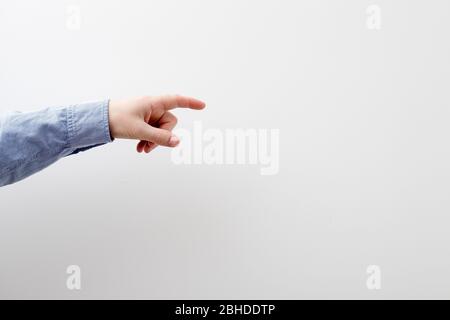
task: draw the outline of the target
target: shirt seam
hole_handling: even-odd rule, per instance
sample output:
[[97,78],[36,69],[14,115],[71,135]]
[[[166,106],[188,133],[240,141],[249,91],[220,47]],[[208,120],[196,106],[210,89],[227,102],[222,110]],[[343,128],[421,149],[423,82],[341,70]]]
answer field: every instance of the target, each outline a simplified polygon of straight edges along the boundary
[[109,125],[109,100],[107,100],[104,102],[103,109],[103,123],[104,129],[105,141],[106,143],[111,142],[111,137]]
[[75,135],[75,128],[73,110],[72,106],[69,106],[66,111],[66,121],[67,131],[66,129],[67,135],[67,141],[66,143],[69,148],[73,146],[72,140]]

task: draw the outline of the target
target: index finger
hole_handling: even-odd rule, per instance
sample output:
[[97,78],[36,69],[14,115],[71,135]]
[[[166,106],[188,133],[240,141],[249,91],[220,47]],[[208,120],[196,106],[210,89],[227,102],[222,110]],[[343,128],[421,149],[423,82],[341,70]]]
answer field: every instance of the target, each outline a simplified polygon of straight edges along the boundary
[[170,110],[176,108],[186,108],[198,110],[205,108],[205,103],[195,98],[178,95],[169,95],[165,96],[161,96],[158,101],[163,105],[165,110]]

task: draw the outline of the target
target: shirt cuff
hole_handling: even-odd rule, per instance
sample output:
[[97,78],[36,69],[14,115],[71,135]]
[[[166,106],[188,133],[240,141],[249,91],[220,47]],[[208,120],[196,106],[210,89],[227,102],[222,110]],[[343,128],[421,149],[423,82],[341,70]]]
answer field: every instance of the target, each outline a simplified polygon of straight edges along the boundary
[[91,102],[69,106],[67,110],[68,141],[69,147],[75,149],[88,147],[108,143],[112,141],[109,126],[109,100],[103,100],[105,101]]

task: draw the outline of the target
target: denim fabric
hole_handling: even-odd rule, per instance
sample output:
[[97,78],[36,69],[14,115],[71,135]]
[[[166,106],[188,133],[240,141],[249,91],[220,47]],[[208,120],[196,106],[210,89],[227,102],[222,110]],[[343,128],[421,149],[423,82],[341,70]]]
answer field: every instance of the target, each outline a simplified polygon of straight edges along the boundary
[[23,113],[15,112],[0,115],[0,187],[23,179],[43,169],[63,157],[77,153],[112,141],[110,134],[108,116],[109,100],[96,102],[91,102],[59,108],[48,108],[40,111]]

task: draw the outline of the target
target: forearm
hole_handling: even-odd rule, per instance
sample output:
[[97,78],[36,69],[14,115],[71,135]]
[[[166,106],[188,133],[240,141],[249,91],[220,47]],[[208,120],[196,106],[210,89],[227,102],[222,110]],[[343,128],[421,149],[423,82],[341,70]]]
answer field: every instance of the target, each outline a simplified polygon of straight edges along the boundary
[[147,96],[119,101],[104,101],[87,103],[61,108],[49,108],[38,112],[18,113],[12,113],[0,117],[0,187],[23,179],[39,171],[65,156],[89,149],[96,146],[110,142],[114,138],[131,139],[138,140],[136,151],[149,153],[158,146],[176,147],[180,141],[172,132],[177,122],[176,118],[169,110],[177,108],[187,108],[199,111],[205,107],[205,103],[193,98],[175,95],[165,96]]
[[100,101],[59,108],[49,108],[41,111],[22,113],[11,113],[0,117],[0,187],[23,179],[43,169],[61,158],[111,141],[108,118],[108,101]]

